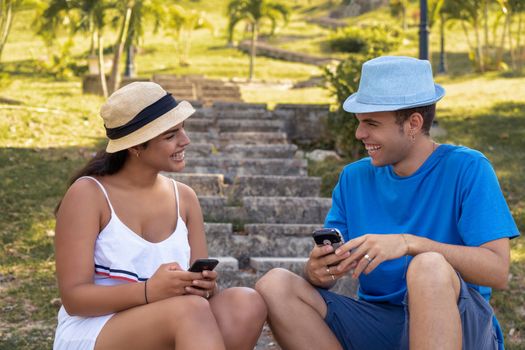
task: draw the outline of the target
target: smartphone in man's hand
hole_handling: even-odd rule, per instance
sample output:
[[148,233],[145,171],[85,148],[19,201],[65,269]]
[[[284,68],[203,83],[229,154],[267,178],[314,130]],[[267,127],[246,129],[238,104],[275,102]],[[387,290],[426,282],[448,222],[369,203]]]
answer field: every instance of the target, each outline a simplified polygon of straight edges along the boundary
[[335,228],[324,228],[319,230],[315,230],[312,235],[315,242],[318,246],[331,245],[336,249],[344,243],[342,236],[339,230]]

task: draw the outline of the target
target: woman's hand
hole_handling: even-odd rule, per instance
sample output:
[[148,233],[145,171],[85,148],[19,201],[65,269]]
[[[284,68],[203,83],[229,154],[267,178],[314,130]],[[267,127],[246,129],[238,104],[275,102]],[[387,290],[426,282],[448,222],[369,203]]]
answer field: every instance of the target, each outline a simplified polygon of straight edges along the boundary
[[150,303],[156,301],[162,300],[167,298],[186,294],[186,288],[192,285],[192,281],[196,278],[197,273],[188,272],[182,269],[179,264],[174,262],[175,263],[170,263],[162,264],[147,282],[146,289],[147,298]]
[[201,272],[191,272],[191,274],[194,278],[191,285],[185,288],[185,292],[188,294],[198,295],[208,299],[216,293],[217,285],[216,281],[218,274],[214,271],[205,270]]

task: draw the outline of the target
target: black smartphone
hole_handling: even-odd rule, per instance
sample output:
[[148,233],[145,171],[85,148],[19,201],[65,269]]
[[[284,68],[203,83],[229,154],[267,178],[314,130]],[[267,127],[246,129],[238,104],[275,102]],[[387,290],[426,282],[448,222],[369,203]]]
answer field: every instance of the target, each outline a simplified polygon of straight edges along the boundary
[[324,228],[319,230],[315,230],[313,233],[313,238],[315,242],[318,246],[328,245],[332,245],[336,249],[344,243],[342,236],[339,230],[335,228]]
[[191,266],[188,271],[193,272],[201,272],[205,270],[209,270],[210,271],[214,269],[217,265],[219,262],[217,259],[203,258],[199,259],[197,259]]

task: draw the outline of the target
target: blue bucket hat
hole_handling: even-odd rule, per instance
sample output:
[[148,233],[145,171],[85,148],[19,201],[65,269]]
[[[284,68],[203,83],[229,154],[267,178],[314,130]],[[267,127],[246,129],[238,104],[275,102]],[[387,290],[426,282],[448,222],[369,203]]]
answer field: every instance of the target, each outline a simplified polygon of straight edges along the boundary
[[409,57],[395,56],[383,56],[368,61],[363,64],[358,91],[347,98],[343,104],[343,109],[348,112],[355,113],[367,113],[398,110],[423,106],[434,104],[445,95],[445,90],[433,81],[432,69],[429,61]]

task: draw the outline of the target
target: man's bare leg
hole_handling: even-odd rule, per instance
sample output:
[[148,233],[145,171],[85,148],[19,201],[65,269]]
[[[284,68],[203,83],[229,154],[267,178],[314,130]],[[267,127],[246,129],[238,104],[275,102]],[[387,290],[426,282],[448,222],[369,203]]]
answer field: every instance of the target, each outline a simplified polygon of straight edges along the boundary
[[457,304],[460,291],[460,281],[455,271],[442,255],[437,253],[423,253],[414,257],[410,264],[407,274],[407,282],[409,301],[410,323],[410,349],[462,349],[462,329],[460,316]]
[[342,350],[338,340],[324,321],[327,311],[327,307],[324,300],[314,287],[300,276],[294,274],[287,270],[278,268],[270,271],[257,282],[256,289],[262,296],[268,306],[268,320],[273,333],[280,346],[285,350],[304,350],[311,349]]

